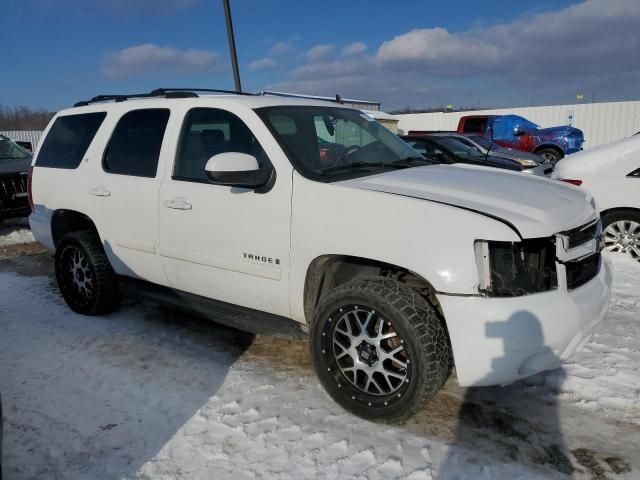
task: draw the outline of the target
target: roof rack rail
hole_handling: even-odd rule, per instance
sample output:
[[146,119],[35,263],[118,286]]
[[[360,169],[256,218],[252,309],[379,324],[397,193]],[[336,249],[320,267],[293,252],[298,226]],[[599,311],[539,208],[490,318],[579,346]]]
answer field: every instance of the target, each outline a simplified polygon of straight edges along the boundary
[[307,99],[327,101],[342,104],[344,102],[341,96],[337,94],[335,95],[335,99],[331,97],[322,97],[310,95],[297,94],[291,93],[262,90],[257,95],[267,95],[284,97],[293,98],[303,98]]
[[197,88],[158,88],[149,93],[153,95],[158,96],[162,96],[172,92],[198,92],[221,93],[239,95],[252,96],[256,94],[245,92],[240,92],[232,90],[219,89]]
[[197,92],[208,92],[243,95],[255,95],[250,93],[219,89],[193,88],[158,88],[148,93],[130,94],[104,95],[99,95],[85,101],[80,101],[74,104],[74,107],[86,106],[93,103],[110,101],[119,102],[134,98],[151,98],[155,97],[176,98],[193,98],[198,97]]
[[80,101],[74,104],[74,107],[85,106],[94,103],[108,101],[122,102],[130,98],[143,98],[149,96],[146,94],[118,94],[114,95],[101,95],[95,96],[89,100],[85,101]]

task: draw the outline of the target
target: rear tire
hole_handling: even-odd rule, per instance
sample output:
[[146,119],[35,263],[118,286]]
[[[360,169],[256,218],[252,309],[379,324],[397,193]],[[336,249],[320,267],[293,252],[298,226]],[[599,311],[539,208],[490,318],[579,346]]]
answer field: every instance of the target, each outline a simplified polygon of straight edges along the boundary
[[57,282],[63,297],[70,308],[75,312],[86,315],[97,315],[109,312],[116,308],[119,302],[116,276],[105,253],[99,238],[95,233],[88,231],[80,231],[65,235],[58,243],[55,254],[55,270]]
[[544,148],[534,152],[541,156],[546,162],[550,163],[555,166],[556,163],[562,159],[564,155],[558,150],[553,148]]
[[371,420],[402,420],[410,417],[420,410],[424,403],[438,392],[448,378],[452,365],[452,356],[446,328],[436,309],[414,290],[393,280],[377,277],[361,277],[338,287],[322,298],[316,309],[310,331],[310,348],[314,367],[322,384],[331,397],[344,408],[358,416]]

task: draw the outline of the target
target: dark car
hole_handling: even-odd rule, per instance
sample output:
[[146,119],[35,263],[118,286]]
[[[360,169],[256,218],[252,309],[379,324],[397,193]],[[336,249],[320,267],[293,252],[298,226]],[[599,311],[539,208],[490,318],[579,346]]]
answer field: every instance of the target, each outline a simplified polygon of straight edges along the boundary
[[464,134],[478,134],[490,139],[501,146],[538,154],[547,161],[554,164],[566,155],[580,151],[584,142],[584,135],[582,131],[570,125],[542,128],[530,121],[517,115],[470,115],[461,117],[457,129],[457,133]]
[[32,143],[28,141],[14,140],[15,143],[22,147],[26,150],[31,154],[33,153],[33,147]]
[[0,135],[0,221],[6,218],[20,217],[27,216],[30,211],[28,200],[27,179],[32,157],[25,149],[6,137]]
[[488,155],[483,155],[473,148],[468,146],[461,142],[450,137],[439,135],[428,135],[424,136],[401,136],[401,138],[411,145],[414,149],[430,160],[448,164],[461,163],[479,165],[521,172],[526,170],[521,164],[514,160]]

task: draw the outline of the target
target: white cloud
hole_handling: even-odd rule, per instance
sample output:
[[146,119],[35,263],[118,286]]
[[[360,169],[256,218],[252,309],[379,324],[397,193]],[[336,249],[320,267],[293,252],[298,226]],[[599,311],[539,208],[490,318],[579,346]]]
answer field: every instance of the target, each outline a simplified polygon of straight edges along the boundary
[[307,58],[310,62],[318,62],[326,59],[332,54],[335,49],[335,45],[324,44],[320,44],[311,48],[306,54]]
[[[439,75],[472,75],[496,73],[538,80],[565,76],[572,72],[580,75],[609,72],[614,69],[623,73],[630,68],[638,68],[640,62],[630,58],[629,53],[640,51],[640,36],[637,32],[637,26],[640,22],[640,2],[636,0],[587,0],[559,11],[536,14],[508,23],[453,34],[443,28],[416,29],[385,42],[380,47],[376,55],[376,60],[390,67]],[[637,60],[640,55],[633,55]]]
[[345,46],[342,50],[342,54],[345,56],[358,55],[366,52],[367,48],[366,44],[362,42],[356,42]]
[[259,59],[252,62],[248,64],[248,69],[252,71],[257,71],[269,69],[274,68],[277,64],[277,62],[271,58],[265,57],[266,58]]
[[495,62],[499,60],[502,53],[497,45],[492,44],[483,39],[462,34],[452,34],[443,28],[431,28],[427,29],[417,29],[396,37],[392,40],[383,42],[376,55],[378,62],[398,65],[417,66],[422,68],[425,64],[443,66],[463,67],[467,71],[484,65],[493,66]]
[[638,96],[640,80],[640,38],[640,0],[585,0],[560,10],[531,14],[515,20],[489,26],[475,26],[467,31],[453,32],[441,27],[414,29],[383,42],[375,52],[368,54],[364,50],[357,55],[347,54],[362,47],[345,46],[339,59],[330,60],[331,49],[315,47],[308,52],[307,63],[293,70],[288,80],[280,83],[278,88],[307,93],[330,94],[337,92],[345,96],[356,96],[380,100],[391,106],[456,104],[499,105],[572,101],[577,92],[592,92],[601,100],[621,99]]
[[290,53],[293,49],[292,41],[282,42],[284,41],[279,41],[272,46],[268,52],[268,56],[273,57],[278,57]]
[[118,79],[159,72],[168,73],[186,73],[220,71],[223,69],[223,64],[218,54],[214,52],[195,49],[181,50],[171,47],[163,47],[149,43],[123,49],[105,56],[102,62],[101,72],[107,77]]

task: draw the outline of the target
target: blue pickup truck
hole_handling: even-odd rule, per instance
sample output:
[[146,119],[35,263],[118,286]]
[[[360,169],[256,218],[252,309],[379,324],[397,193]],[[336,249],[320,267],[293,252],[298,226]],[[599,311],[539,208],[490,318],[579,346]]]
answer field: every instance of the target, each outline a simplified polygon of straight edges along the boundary
[[554,164],[566,155],[580,151],[584,142],[584,135],[581,130],[569,125],[546,128],[542,128],[530,121],[517,115],[471,115],[460,117],[457,132],[463,134],[479,134],[492,140],[499,145],[524,151],[535,153],[541,156],[548,162]]

